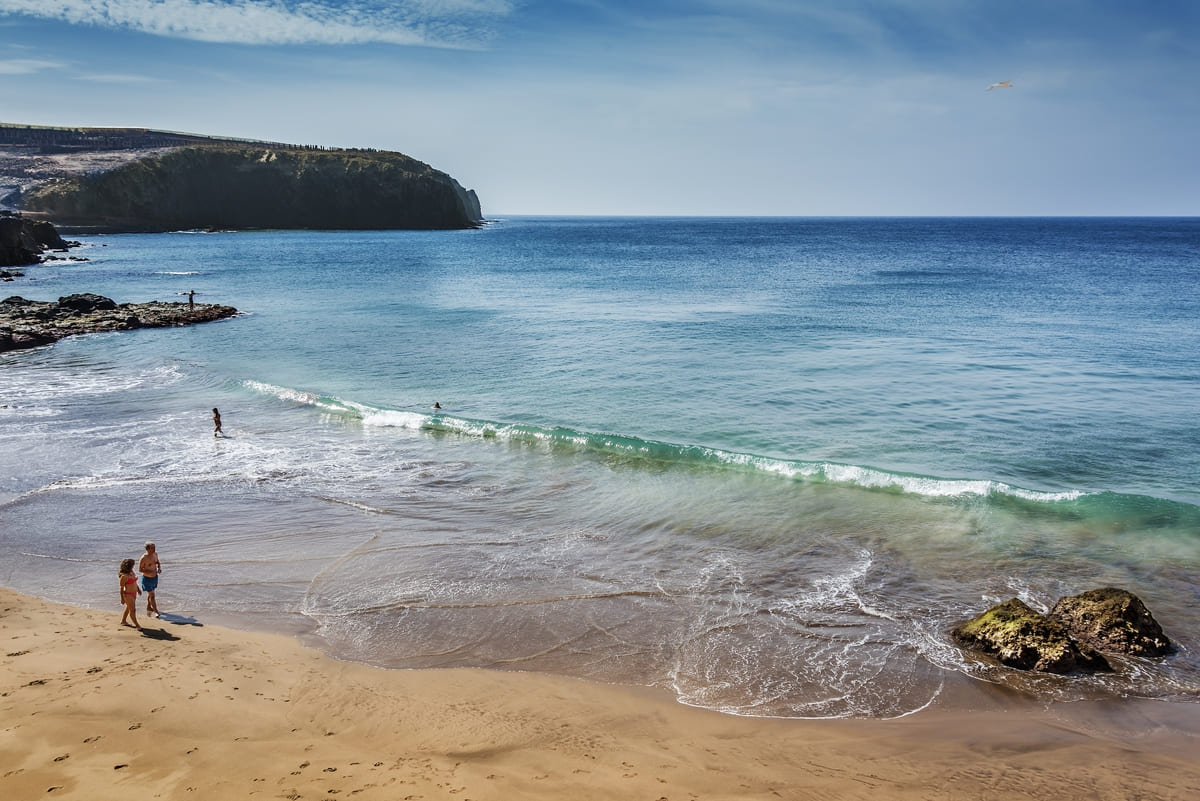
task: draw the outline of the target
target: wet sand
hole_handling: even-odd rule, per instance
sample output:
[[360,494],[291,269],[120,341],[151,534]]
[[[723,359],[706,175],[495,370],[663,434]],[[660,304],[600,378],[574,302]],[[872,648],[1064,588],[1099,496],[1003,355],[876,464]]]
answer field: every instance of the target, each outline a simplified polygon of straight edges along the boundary
[[1146,702],[1043,706],[984,687],[957,689],[932,708],[899,720],[788,720],[741,718],[682,706],[664,693],[539,675],[475,670],[393,671],[337,662],[289,637],[233,631],[183,617],[142,618],[143,632],[119,626],[120,606],[101,611],[56,604],[0,589],[0,798],[157,798],[556,799],[950,799],[1190,799],[1200,796],[1200,705]]

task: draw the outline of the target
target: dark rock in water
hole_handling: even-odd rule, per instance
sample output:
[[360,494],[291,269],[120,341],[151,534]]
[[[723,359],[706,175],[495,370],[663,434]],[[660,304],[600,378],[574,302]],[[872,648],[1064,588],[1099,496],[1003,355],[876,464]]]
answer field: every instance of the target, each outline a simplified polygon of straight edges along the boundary
[[1173,647],[1159,624],[1140,599],[1134,594],[1122,589],[1110,587],[1092,590],[1079,595],[1061,598],[1050,611],[1049,617],[1061,623],[1074,639],[1096,650],[1149,657],[1164,656]]
[[62,240],[54,226],[47,221],[36,221],[26,218],[6,214],[0,217],[0,267],[33,265],[42,262],[42,253],[48,249],[66,249],[72,244]]
[[68,336],[98,332],[185,325],[232,317],[238,313],[234,307],[210,304],[166,303],[118,304],[106,297],[85,293],[63,297],[57,302],[30,301],[16,295],[0,301],[0,352],[49,344]]
[[955,639],[964,646],[996,657],[1003,664],[1015,668],[1060,674],[1105,671],[1112,670],[1104,657],[1090,649],[1075,642],[1061,623],[1040,614],[1018,599],[1014,598],[992,608],[975,618],[955,628],[952,633]]
[[117,307],[116,303],[111,299],[91,293],[82,293],[58,298],[58,303],[60,307],[83,313],[87,313],[98,310],[111,310]]
[[35,264],[40,262],[41,247],[34,238],[25,220],[17,217],[3,216],[0,220],[0,266],[19,266]]
[[54,225],[47,221],[40,220],[30,223],[30,232],[36,242],[46,249],[65,250],[72,244],[62,239]]

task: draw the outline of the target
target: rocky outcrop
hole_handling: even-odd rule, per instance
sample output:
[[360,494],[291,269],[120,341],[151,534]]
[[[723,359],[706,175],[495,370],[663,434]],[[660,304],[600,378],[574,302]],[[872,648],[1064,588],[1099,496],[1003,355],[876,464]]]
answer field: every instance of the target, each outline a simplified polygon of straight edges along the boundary
[[96,332],[185,325],[227,318],[237,314],[237,309],[224,305],[155,302],[117,304],[112,299],[89,293],[62,297],[56,302],[32,301],[15,295],[0,302],[0,352],[49,344],[68,336]]
[[964,647],[994,656],[1003,664],[1020,669],[1062,673],[1106,671],[1112,668],[1100,652],[1145,657],[1163,656],[1172,650],[1171,643],[1142,601],[1134,594],[1118,588],[1103,588],[1059,599],[1047,615],[1040,614],[1016,598],[993,607],[977,617],[954,628],[950,634]]
[[1092,590],[1076,596],[1064,597],[1055,604],[1048,616],[1062,624],[1074,639],[1097,650],[1146,657],[1160,657],[1170,652],[1172,645],[1157,621],[1137,596],[1125,590],[1111,587]]
[[49,249],[56,250],[65,250],[73,244],[63,240],[54,226],[47,221],[30,219],[7,214],[0,217],[0,267],[29,265],[40,263],[44,252]]
[[449,176],[403,154],[377,151],[288,149],[252,144],[225,143],[181,148],[153,154],[108,170],[61,178],[25,191],[21,199],[23,211],[45,216],[64,226],[113,231],[157,231],[187,229],[457,229],[475,227],[482,223],[478,197]]
[[1004,665],[1021,669],[1063,674],[1112,670],[1107,661],[1098,653],[1075,642],[1061,623],[1040,614],[1018,599],[1014,598],[990,609],[981,615],[955,628],[952,633],[955,639],[964,646],[993,656]]

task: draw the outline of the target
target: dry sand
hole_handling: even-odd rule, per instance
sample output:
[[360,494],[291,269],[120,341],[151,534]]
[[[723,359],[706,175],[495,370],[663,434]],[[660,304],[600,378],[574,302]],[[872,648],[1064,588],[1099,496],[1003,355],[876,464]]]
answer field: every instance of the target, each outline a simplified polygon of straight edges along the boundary
[[1194,799],[1200,797],[1200,705],[1139,702],[1046,709],[992,692],[968,711],[933,709],[896,721],[807,721],[740,718],[686,707],[655,691],[606,686],[547,676],[474,670],[392,671],[338,662],[287,637],[144,619],[145,632],[119,627],[120,606],[103,612],[50,603],[0,589],[0,799],[235,799],[239,798],[474,799],[633,799],[683,801],[691,799]]

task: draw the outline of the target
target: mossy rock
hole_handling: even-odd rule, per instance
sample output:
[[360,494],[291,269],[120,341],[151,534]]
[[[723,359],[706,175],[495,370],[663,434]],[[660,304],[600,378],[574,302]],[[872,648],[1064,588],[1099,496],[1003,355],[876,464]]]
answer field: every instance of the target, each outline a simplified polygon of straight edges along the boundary
[[956,627],[952,632],[955,639],[965,647],[993,656],[1004,665],[1014,668],[1059,674],[1086,673],[1112,670],[1105,658],[1088,647],[1079,645],[1060,622],[1040,614],[1018,599],[1013,598]]
[[1173,646],[1159,624],[1140,599],[1132,593],[1122,589],[1109,587],[1089,591],[1079,595],[1061,598],[1050,611],[1049,617],[1059,622],[1077,641],[1097,650],[1146,657],[1158,657],[1168,654]]

